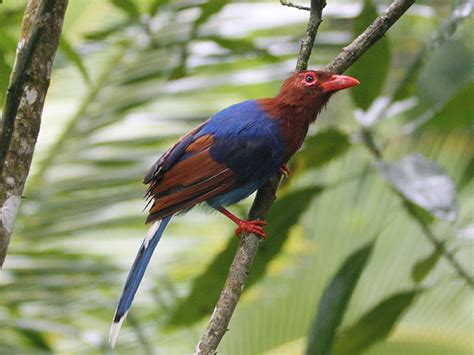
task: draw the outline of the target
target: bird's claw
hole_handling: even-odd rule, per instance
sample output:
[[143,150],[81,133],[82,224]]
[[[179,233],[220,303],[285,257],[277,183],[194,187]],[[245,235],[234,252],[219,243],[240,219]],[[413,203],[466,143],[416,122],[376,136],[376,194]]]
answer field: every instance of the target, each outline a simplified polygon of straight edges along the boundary
[[243,220],[238,223],[239,227],[235,230],[236,235],[239,239],[242,232],[246,232],[255,234],[261,238],[266,239],[267,237],[262,227],[268,224],[264,221],[259,220],[255,220],[247,221]]
[[291,174],[291,172],[287,164],[285,164],[280,167],[279,172],[284,178],[288,178]]

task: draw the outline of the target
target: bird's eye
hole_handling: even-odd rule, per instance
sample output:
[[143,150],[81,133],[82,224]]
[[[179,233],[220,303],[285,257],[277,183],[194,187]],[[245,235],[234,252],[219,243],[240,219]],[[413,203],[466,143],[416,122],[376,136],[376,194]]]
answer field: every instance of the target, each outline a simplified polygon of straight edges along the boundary
[[312,74],[308,74],[307,76],[306,74],[305,81],[308,83],[312,83],[315,79],[313,75]]

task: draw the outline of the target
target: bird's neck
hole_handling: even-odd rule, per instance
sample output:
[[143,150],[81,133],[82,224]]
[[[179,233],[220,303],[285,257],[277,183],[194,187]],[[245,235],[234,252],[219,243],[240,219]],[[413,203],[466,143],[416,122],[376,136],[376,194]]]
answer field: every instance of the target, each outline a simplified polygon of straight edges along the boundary
[[266,113],[273,119],[277,120],[285,143],[285,161],[289,159],[301,146],[306,135],[310,124],[315,121],[317,116],[324,105],[316,100],[309,100],[302,98],[297,99],[288,97],[281,94],[274,98],[260,99],[259,103]]

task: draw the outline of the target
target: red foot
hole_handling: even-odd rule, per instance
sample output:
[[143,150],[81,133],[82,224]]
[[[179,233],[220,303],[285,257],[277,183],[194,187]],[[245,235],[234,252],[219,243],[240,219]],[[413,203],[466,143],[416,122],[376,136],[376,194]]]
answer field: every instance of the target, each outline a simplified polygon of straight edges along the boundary
[[235,230],[236,236],[240,238],[240,234],[243,232],[253,233],[262,238],[262,239],[266,239],[267,237],[262,227],[268,224],[264,221],[258,220],[245,221],[247,220],[240,220],[239,222],[235,222],[237,223],[239,227]]
[[279,172],[284,178],[288,178],[291,174],[291,172],[287,164],[285,164],[280,167]]

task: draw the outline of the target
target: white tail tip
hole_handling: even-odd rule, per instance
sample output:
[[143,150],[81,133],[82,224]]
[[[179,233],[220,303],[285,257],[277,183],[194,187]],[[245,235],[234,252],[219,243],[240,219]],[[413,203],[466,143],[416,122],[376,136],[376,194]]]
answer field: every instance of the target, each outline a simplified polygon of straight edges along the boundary
[[160,223],[160,221],[156,221],[149,229],[145,237],[143,244],[145,249],[148,247],[149,243],[155,234],[159,227]]
[[109,342],[112,348],[114,348],[115,347],[118,336],[123,323],[125,320],[127,316],[128,312],[126,313],[125,313],[121,319],[117,322],[114,321],[111,326],[109,336]]

